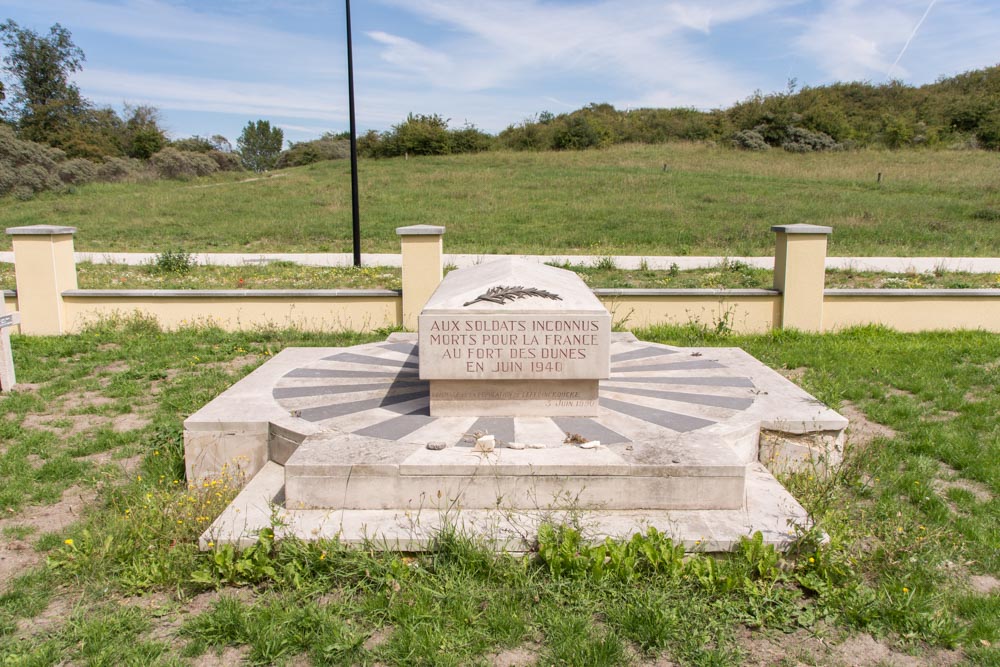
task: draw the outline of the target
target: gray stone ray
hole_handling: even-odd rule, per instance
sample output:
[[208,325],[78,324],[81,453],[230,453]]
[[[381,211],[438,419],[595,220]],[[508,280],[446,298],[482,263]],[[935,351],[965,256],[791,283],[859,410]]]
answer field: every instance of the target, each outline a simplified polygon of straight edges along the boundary
[[638,349],[610,355],[610,360],[612,364],[648,358],[653,357],[677,354],[676,350],[651,347],[644,347]]
[[358,378],[362,377],[367,378],[417,378],[417,372],[413,371],[399,371],[395,372],[387,371],[368,371],[348,370],[337,368],[298,368],[287,373],[282,377],[295,378]]
[[402,404],[382,406],[382,409],[399,414],[430,416],[430,406],[429,395],[416,398],[417,405],[410,405],[411,401]]
[[345,393],[326,393],[318,395],[276,399],[278,404],[291,411],[300,411],[330,405],[342,404],[366,400],[397,396],[401,394],[416,394],[426,396],[428,391],[427,383],[406,383],[402,384],[394,382],[390,385],[380,386],[374,389]]
[[322,359],[325,361],[330,361],[346,363],[403,368],[418,368],[418,363],[411,361],[403,361],[391,358],[365,355],[354,353],[339,353]]
[[357,435],[397,441],[432,422],[436,419],[420,413],[409,413],[372,425],[353,432]]
[[654,398],[660,398],[677,402],[726,408],[734,410],[745,410],[753,404],[753,399],[748,397],[736,397],[705,394],[644,389],[633,387],[613,387],[609,386],[606,388],[617,393],[631,394]]
[[678,432],[690,432],[716,423],[717,422],[691,416],[658,409],[638,404],[602,397],[600,401],[601,407],[628,415],[659,426]]
[[[481,417],[470,427],[467,433],[481,432],[481,433],[494,435],[497,440],[507,443],[515,441],[515,422],[513,417]],[[460,445],[464,443],[468,444],[463,433],[455,445]]]
[[429,412],[429,399],[425,397],[419,397],[390,406],[378,407],[356,413],[335,417],[318,423],[322,428],[342,431],[350,433],[395,418],[400,415],[411,414],[422,414],[426,416]]
[[385,396],[309,408],[298,411],[298,416],[308,421],[317,422],[333,418],[376,408],[385,408],[400,403],[429,396],[427,389],[423,391]]
[[605,382],[612,383],[635,383],[658,384],[670,384],[696,386],[729,387],[753,388],[754,384],[749,378],[728,376],[700,376],[696,377],[688,376],[668,376],[658,375],[651,377],[616,377],[602,382],[602,386]]
[[478,417],[437,417],[430,421],[424,426],[409,435],[406,441],[424,444],[433,441],[442,441],[451,444],[456,433],[468,433],[472,425]]
[[405,384],[409,388],[415,388],[420,382],[419,380],[395,381],[386,380],[385,382],[375,383],[328,385],[317,385],[290,387],[277,387],[273,389],[272,394],[275,399],[281,399],[353,393],[382,389],[388,390],[398,384]]
[[692,361],[676,362],[663,364],[645,365],[639,365],[631,367],[611,367],[612,374],[616,373],[665,371],[688,369],[692,370],[705,369],[725,368],[719,362],[711,360],[696,360]]
[[607,398],[632,404],[718,422],[727,420],[742,411],[733,408],[694,404],[663,398],[650,397],[633,394],[619,393],[612,389],[607,389],[600,394],[601,398]]
[[630,439],[631,443],[639,443],[654,439],[660,442],[679,437],[677,433],[665,430],[656,425],[633,416],[618,412],[602,409],[600,416],[596,418],[602,425]]
[[601,424],[594,419],[583,417],[552,417],[552,421],[565,433],[579,434],[588,440],[597,440],[604,444],[614,444],[632,442],[629,438]]
[[417,344],[404,342],[400,342],[398,343],[387,343],[379,345],[378,347],[407,355],[408,356],[413,356],[418,355],[419,349]]

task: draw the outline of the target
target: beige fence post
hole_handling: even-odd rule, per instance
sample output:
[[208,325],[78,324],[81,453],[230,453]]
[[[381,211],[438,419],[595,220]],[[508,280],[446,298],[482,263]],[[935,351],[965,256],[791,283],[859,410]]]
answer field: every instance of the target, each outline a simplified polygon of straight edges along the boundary
[[805,224],[771,226],[771,231],[776,233],[774,272],[774,288],[782,293],[780,328],[793,328],[805,331],[821,331],[823,327],[823,301],[825,281],[825,265],[828,237],[832,232],[832,227]]
[[401,240],[402,268],[402,324],[406,330],[416,330],[419,313],[443,278],[443,248],[442,237],[445,231],[444,226],[422,225],[414,225],[395,229]]
[[14,252],[18,309],[21,318],[20,329],[23,334],[62,334],[67,330],[62,294],[66,290],[77,289],[77,279],[73,239],[77,228],[50,224],[7,228],[6,233],[12,237]]

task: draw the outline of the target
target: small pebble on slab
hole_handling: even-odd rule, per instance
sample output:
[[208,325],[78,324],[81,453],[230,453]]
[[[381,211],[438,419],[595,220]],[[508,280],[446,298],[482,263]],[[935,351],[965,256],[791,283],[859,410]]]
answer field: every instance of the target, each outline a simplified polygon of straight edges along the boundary
[[485,452],[491,452],[495,449],[496,443],[494,435],[485,435],[478,438],[474,447],[474,451]]
[[524,443],[516,442],[511,442],[506,444],[508,448],[518,450],[522,450],[526,448],[526,446]]
[[599,447],[601,443],[599,440],[593,440],[591,441],[584,442],[576,444],[578,447],[584,449],[593,449]]
[[439,451],[447,448],[447,443],[443,441],[431,441],[426,444],[426,449],[434,451]]

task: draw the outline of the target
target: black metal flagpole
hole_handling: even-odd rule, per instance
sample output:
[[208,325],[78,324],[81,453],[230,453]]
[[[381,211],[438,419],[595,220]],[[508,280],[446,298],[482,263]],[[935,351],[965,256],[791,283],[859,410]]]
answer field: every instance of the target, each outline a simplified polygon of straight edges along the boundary
[[353,264],[357,267],[361,267],[360,231],[358,181],[357,138],[355,107],[353,65],[351,26],[350,0],[345,0],[346,8],[347,54],[349,97],[350,144],[352,198]]

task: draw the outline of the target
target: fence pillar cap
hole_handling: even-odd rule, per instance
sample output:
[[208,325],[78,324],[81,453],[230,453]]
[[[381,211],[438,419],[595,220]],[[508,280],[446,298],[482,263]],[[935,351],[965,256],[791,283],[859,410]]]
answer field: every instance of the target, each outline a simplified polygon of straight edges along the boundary
[[445,233],[445,227],[432,225],[420,224],[422,225],[416,225],[400,227],[396,228],[397,235],[402,236],[417,236],[421,235],[440,236]]
[[5,233],[12,236],[18,235],[45,236],[73,234],[77,233],[77,228],[69,226],[51,225],[41,225],[35,225],[6,228]]
[[828,235],[832,234],[832,227],[799,223],[801,224],[776,225],[771,227],[770,231],[778,233],[793,234],[819,234]]

